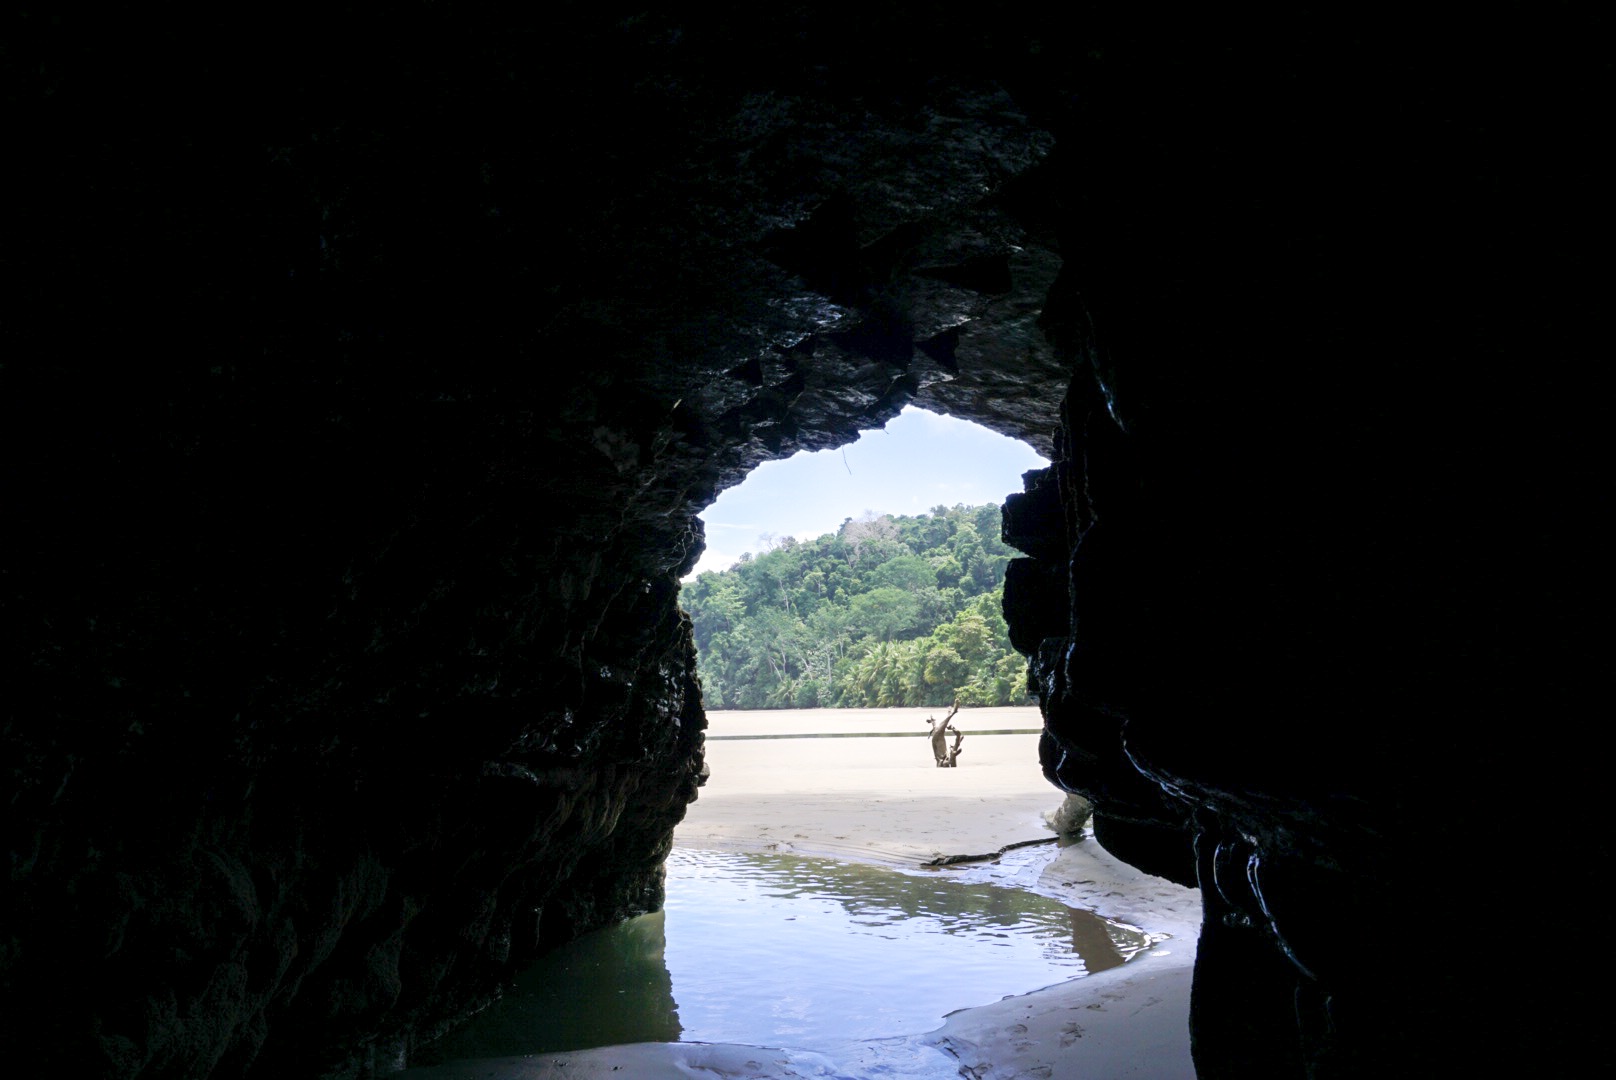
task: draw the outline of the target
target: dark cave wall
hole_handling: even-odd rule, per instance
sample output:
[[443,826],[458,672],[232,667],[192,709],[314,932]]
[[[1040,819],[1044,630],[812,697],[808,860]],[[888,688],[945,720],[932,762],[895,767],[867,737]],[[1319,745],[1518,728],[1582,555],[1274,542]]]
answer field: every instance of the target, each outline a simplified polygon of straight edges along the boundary
[[24,11],[8,14],[6,69],[25,188],[4,245],[17,285],[4,320],[8,626],[15,629],[4,736],[11,876],[0,905],[3,1056],[24,1074],[149,1077],[355,1075],[385,1068],[494,991],[514,965],[580,932],[659,905],[662,858],[701,774],[704,720],[676,577],[699,553],[698,510],[763,459],[841,443],[913,400],[956,406],[1047,446],[1068,368],[1035,324],[1058,264],[1034,175],[1052,145],[944,19],[922,36],[875,15],[853,36],[807,12],[614,17],[586,7],[481,17],[422,3],[374,24],[336,13],[314,33],[285,23],[246,29],[226,15],[171,26],[147,11],[104,19]]
[[[1533,852],[1534,888],[1584,896],[1605,846],[1571,823],[1588,814],[1587,767],[1518,732],[1578,712],[1573,685],[1603,574],[1588,574],[1599,509],[1582,468],[1607,407],[1588,357],[1594,175],[1580,112],[1603,66],[1578,50],[1578,20],[1559,10],[1525,21],[1400,22],[1384,35],[1349,18],[1302,18],[1284,26],[1220,14],[1141,32],[1115,25],[1069,74],[1075,108],[1053,123],[1071,216],[1060,240],[1065,265],[1045,319],[1052,341],[1076,362],[1052,466],[1007,502],[1007,536],[1031,556],[1008,575],[1006,610],[1046,712],[1045,773],[1096,800],[1095,836],[1136,866],[1202,887],[1205,905],[1192,1026],[1200,1075],[1401,1075],[1575,1056],[1598,1024],[1580,1002],[1559,1002],[1510,1030],[1487,1029],[1499,976],[1486,946],[1404,978],[1386,954],[1419,921],[1491,942],[1485,866],[1511,844]],[[1544,915],[1550,934],[1576,934],[1577,914]]]
[[[1465,1053],[1485,960],[1386,985],[1371,950],[1414,906],[1458,890],[1523,817],[1576,823],[1592,786],[1574,701],[1596,656],[1602,497],[1587,476],[1609,400],[1585,376],[1599,220],[1587,116],[1603,71],[1581,12],[1392,32],[1347,19],[1147,21],[1091,9],[1078,28],[894,6],[848,21],[802,6],[623,16],[578,4],[535,14],[414,4],[377,23],[338,11],[318,26],[10,12],[2,57],[21,191],[5,224],[4,415],[9,699],[3,733],[10,874],[0,905],[1,1053],[25,1074],[198,1077],[358,1074],[391,1064],[548,945],[660,902],[660,858],[700,776],[703,717],[675,582],[701,543],[695,512],[761,460],[838,444],[911,401],[983,421],[1049,452],[1055,464],[1008,504],[1011,624],[1046,709],[1045,767],[1058,784],[1094,795],[1099,839],[1138,866],[1202,885],[1209,902],[1194,1026],[1202,1075],[1348,1075]],[[1550,891],[1577,896],[1604,843],[1571,826],[1531,834]],[[1580,1046],[1576,1008],[1531,1030],[1540,1053]],[[1543,916],[1548,937],[1577,929],[1566,914]]]

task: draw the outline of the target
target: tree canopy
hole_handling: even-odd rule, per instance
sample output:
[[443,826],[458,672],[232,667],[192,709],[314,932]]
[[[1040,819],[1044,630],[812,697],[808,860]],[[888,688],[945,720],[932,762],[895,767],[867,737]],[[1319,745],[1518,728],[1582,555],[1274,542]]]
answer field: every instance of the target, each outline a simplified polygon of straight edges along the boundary
[[705,572],[683,587],[682,603],[691,618],[706,701],[710,708],[769,708],[1028,705],[1025,659],[1011,648],[1002,612],[1003,571],[1015,553],[1000,540],[1000,508],[991,505],[938,507],[918,516],[872,515],[846,520],[838,531],[810,541],[770,537],[767,550],[722,572]]

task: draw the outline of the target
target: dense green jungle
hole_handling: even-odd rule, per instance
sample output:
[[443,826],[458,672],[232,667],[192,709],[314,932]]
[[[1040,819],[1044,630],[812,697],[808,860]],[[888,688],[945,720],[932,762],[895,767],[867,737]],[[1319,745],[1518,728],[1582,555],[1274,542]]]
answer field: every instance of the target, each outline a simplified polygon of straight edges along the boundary
[[708,709],[943,706],[958,702],[963,707],[1031,704],[1026,685],[1026,660],[1011,647],[1001,609],[1005,567],[1017,553],[1001,541],[998,505],[938,507],[918,516],[866,515],[816,539],[766,538],[763,553],[746,555],[728,571],[703,573],[682,587],[682,604],[692,620],[705,701]]

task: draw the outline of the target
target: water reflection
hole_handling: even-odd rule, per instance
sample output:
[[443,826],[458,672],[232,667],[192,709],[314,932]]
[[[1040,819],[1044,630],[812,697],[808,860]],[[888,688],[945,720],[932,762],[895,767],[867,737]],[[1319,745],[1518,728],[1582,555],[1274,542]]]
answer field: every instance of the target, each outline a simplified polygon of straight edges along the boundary
[[583,937],[546,955],[539,963],[522,973],[501,1001],[415,1058],[416,1064],[471,1058],[573,1050],[643,1041],[679,1042],[682,1030],[665,959],[665,915],[659,911]]
[[1154,943],[1147,935],[1034,893],[946,873],[912,873],[796,856],[706,852],[677,849],[668,859],[667,910],[586,937],[548,956],[520,978],[516,992],[437,1046],[434,1060],[561,1051],[636,1041],[732,1042],[828,1050],[849,1040],[921,1033],[936,1028],[947,1013],[1122,964]]
[[921,1033],[935,1028],[947,1013],[1118,965],[1153,944],[1144,934],[1025,890],[966,880],[947,873],[915,873],[787,855],[736,854],[676,850],[669,862],[667,956],[687,1040],[771,1043],[825,1050],[852,1039]]

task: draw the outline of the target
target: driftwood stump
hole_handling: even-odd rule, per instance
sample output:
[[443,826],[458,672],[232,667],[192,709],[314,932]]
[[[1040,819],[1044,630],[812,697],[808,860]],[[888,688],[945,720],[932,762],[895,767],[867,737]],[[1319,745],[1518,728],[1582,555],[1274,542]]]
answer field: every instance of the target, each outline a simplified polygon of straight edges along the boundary
[[[930,741],[936,765],[939,769],[957,767],[957,759],[962,751],[963,732],[950,724],[959,707],[956,703],[940,723],[935,717],[928,717],[927,723],[931,726]],[[951,733],[953,737],[953,744],[951,749],[948,745],[948,737]]]

